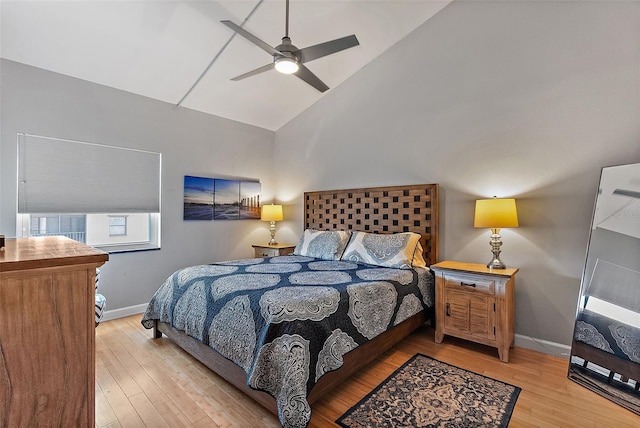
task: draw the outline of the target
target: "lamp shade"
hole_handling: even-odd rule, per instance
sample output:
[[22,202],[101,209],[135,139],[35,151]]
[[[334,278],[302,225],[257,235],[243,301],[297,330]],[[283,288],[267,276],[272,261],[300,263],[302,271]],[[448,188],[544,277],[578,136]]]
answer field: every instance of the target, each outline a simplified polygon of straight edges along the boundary
[[505,199],[494,198],[488,199],[476,200],[474,227],[479,228],[489,228],[493,229],[518,227],[518,219],[515,199]]
[[261,213],[261,220],[266,221],[283,221],[283,214],[282,205],[276,205],[272,204],[270,205],[263,205]]

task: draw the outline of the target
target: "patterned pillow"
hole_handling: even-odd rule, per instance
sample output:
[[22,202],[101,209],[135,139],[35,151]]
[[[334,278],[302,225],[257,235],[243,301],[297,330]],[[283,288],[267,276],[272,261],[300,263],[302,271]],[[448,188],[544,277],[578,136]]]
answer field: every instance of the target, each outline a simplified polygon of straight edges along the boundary
[[306,229],[296,246],[294,250],[295,255],[307,256],[327,260],[340,260],[340,259],[351,236],[351,232],[345,231],[323,231]]
[[410,269],[413,267],[427,267],[422,254],[423,250],[419,242],[420,234],[410,232],[391,234],[378,234],[363,232],[353,232],[352,238],[344,252],[342,260],[352,261],[386,267],[405,269]]

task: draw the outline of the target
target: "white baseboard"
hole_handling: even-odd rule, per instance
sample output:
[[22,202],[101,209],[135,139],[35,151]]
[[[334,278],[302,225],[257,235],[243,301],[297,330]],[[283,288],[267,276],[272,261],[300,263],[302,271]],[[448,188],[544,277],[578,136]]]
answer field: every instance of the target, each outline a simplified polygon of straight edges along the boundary
[[148,303],[141,304],[122,308],[111,310],[106,310],[103,315],[102,322],[125,317],[138,314],[142,314],[145,310],[148,305]]
[[514,343],[515,346],[533,350],[543,353],[557,356],[568,359],[570,354],[571,347],[567,345],[522,335],[516,333]]

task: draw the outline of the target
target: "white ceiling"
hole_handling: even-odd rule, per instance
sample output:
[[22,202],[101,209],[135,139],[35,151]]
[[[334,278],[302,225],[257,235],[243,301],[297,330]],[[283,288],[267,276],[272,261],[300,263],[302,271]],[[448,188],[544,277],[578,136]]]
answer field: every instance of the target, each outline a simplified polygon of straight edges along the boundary
[[[272,46],[278,45],[284,33],[285,4],[283,0],[175,1],[150,0],[133,1],[55,1],[1,0],[0,5],[0,57],[175,104],[180,102],[215,57],[215,62],[180,105],[192,109],[269,129],[276,130],[321,98],[322,94],[296,77],[283,75],[273,70],[236,82],[229,79],[273,61],[268,54],[219,22],[226,18],[240,25],[255,7],[257,9],[243,27]],[[419,0],[340,0],[291,0],[289,34],[294,44],[300,48],[356,33],[360,42],[359,46],[307,63],[308,68],[333,89],[423,23],[451,1]]]

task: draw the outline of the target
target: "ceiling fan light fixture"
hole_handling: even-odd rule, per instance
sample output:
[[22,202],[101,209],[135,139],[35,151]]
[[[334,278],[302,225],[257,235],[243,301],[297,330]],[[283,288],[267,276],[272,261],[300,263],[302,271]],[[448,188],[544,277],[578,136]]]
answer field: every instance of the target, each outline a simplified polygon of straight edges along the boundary
[[281,57],[276,59],[275,60],[275,69],[279,72],[285,74],[293,74],[299,70],[299,65],[297,60],[293,58],[285,57]]
[[[300,79],[320,92],[324,92],[330,88],[303,64],[307,62],[333,54],[360,44],[355,35],[348,36],[300,49],[293,45],[289,36],[289,0],[286,0],[285,9],[285,33],[280,45],[273,47],[236,24],[228,20],[220,21],[225,25],[252,43],[272,56],[273,62],[230,79],[236,81],[274,69],[283,74],[293,74]],[[263,1],[259,0],[258,5]]]

